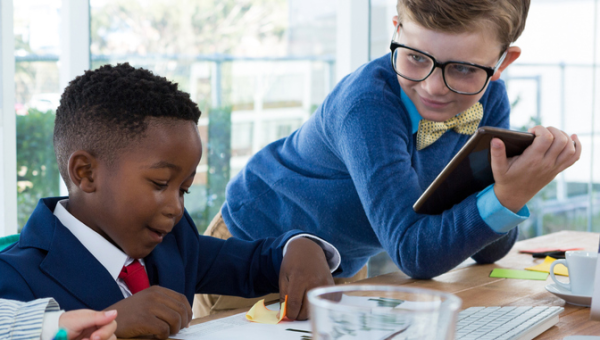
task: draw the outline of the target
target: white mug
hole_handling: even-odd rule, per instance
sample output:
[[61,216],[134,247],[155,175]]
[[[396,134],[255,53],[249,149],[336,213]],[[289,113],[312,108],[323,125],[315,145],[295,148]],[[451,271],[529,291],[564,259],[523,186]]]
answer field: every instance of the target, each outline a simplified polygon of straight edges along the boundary
[[[593,292],[596,264],[598,253],[585,251],[568,251],[564,254],[566,255],[566,260],[557,260],[552,263],[550,267],[550,272],[552,280],[559,286],[569,291],[574,295],[591,296]],[[569,279],[569,283],[563,283],[556,279],[554,272],[554,267],[558,264],[564,264],[568,269]]]

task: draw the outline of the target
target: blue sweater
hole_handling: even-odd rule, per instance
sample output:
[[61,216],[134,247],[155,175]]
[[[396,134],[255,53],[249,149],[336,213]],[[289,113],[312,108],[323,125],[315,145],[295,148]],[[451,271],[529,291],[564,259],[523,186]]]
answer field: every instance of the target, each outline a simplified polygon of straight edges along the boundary
[[[517,237],[516,228],[505,234],[496,232],[485,223],[478,210],[476,193],[440,215],[424,215],[415,213],[411,206],[470,137],[450,130],[428,148],[417,151],[410,116],[401,99],[401,90],[388,55],[364,65],[341,81],[308,121],[291,135],[267,146],[253,157],[246,166],[228,185],[226,201],[222,209],[223,219],[233,235],[247,240],[279,235],[291,229],[302,229],[313,233],[331,242],[341,253],[342,263],[335,275],[345,277],[353,275],[374,255],[385,250],[404,273],[416,278],[430,278],[444,273],[471,256],[479,263],[489,263],[501,258],[510,250]],[[503,81],[491,82],[480,101],[485,111],[480,125],[508,128],[510,108]]]

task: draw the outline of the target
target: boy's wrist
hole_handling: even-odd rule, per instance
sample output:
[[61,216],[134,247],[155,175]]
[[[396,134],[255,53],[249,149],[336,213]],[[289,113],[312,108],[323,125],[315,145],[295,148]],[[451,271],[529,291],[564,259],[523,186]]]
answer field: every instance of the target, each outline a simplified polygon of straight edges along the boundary
[[42,326],[42,330],[40,338],[42,340],[52,340],[58,331],[59,329],[59,322],[60,316],[66,311],[62,310],[60,311],[46,312],[43,319]]
[[331,273],[335,272],[339,267],[341,263],[341,256],[338,250],[333,245],[326,241],[316,236],[310,234],[302,233],[303,234],[298,234],[290,238],[286,243],[283,250],[283,256],[287,254],[288,247],[293,241],[300,238],[304,238],[309,240],[317,244],[323,251]]
[[477,194],[477,207],[480,215],[483,220],[491,229],[500,234],[504,234],[508,232],[528,218],[530,215],[526,205],[516,214],[505,207],[498,199],[494,191],[494,183]]
[[500,185],[496,184],[493,189],[496,196],[499,202],[506,208],[516,214],[525,206],[529,199],[525,198],[521,195],[513,191],[511,192],[504,187]]

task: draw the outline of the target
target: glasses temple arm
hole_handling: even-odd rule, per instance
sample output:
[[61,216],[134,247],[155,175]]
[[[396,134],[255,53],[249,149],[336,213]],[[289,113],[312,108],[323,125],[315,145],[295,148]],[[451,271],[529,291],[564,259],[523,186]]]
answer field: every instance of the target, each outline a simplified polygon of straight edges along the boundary
[[501,65],[505,59],[507,55],[507,51],[505,51],[502,55],[497,63],[494,68],[494,71],[496,71]]

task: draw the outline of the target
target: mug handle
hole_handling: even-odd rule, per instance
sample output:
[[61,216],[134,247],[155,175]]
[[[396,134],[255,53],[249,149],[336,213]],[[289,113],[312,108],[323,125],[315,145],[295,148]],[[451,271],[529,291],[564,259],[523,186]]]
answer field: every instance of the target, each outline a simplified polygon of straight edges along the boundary
[[566,261],[564,260],[557,260],[553,262],[552,263],[550,267],[550,274],[553,281],[559,286],[560,286],[569,291],[571,291],[570,281],[569,283],[564,283],[559,281],[555,276],[554,271],[554,267],[558,264],[563,264],[568,270],[568,265]]

